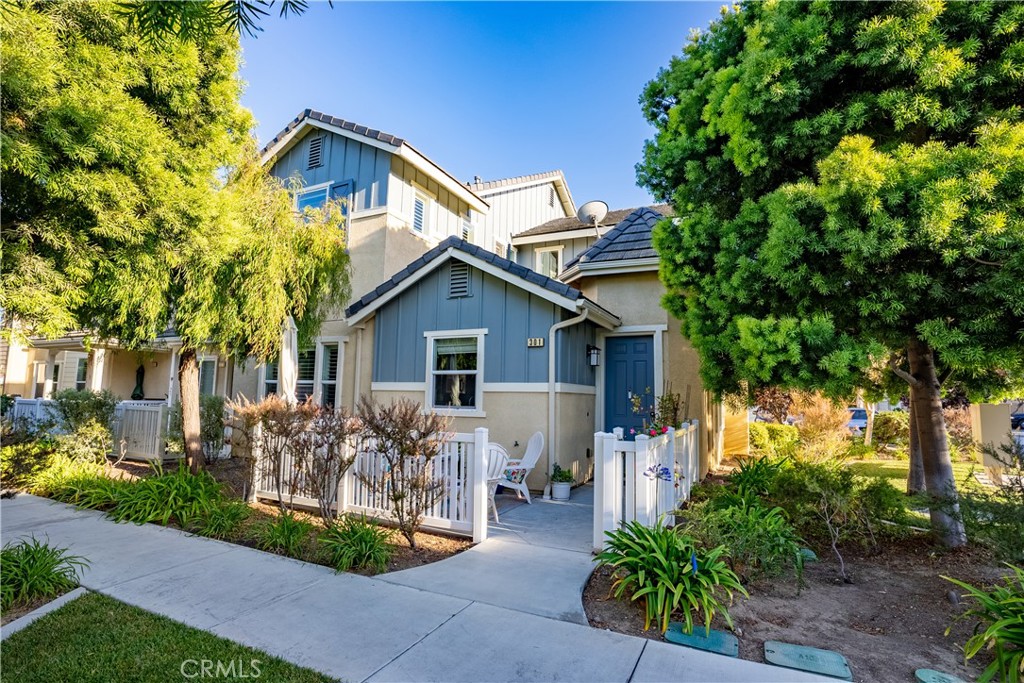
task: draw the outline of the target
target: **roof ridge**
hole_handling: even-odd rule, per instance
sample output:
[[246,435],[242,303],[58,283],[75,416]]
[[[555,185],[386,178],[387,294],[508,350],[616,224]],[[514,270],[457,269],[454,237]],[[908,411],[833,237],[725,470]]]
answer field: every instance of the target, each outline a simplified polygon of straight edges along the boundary
[[553,170],[540,172],[531,174],[486,180],[466,182],[466,186],[476,190],[498,188],[525,182],[550,178],[565,178],[564,173],[561,169],[555,169]]
[[311,108],[305,108],[260,150],[260,156],[264,155],[277,143],[306,119],[320,121],[365,137],[398,147],[408,143],[405,140],[394,135],[364,126],[349,120],[339,118]]

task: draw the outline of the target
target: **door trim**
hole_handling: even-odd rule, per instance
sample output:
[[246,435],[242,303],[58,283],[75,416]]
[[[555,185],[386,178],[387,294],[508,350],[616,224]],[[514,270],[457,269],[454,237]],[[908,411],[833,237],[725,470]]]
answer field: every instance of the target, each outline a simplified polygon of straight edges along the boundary
[[[605,339],[609,337],[632,336],[642,336],[649,335],[653,337],[654,349],[654,386],[652,390],[656,401],[661,394],[664,384],[664,358],[663,354],[664,344],[664,335],[668,329],[667,324],[655,324],[653,325],[639,325],[621,326],[612,331],[598,329],[596,338],[597,344],[602,350],[605,346]],[[605,421],[605,368],[603,365],[596,376],[595,425],[599,425],[603,428]]]

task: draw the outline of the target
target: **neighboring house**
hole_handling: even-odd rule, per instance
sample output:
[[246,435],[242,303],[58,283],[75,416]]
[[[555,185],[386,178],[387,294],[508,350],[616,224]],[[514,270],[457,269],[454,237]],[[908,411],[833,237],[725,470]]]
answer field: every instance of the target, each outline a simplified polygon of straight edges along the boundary
[[[598,228],[565,217],[512,236],[512,244],[519,247],[519,264],[452,237],[366,293],[346,310],[348,324],[365,333],[357,386],[384,401],[404,395],[453,418],[453,429],[462,433],[486,425],[493,439],[519,455],[532,432],[543,431],[549,447],[528,481],[531,488],[542,488],[552,463],[571,470],[578,482],[591,477],[594,431],[641,429],[656,401],[666,390],[679,394],[684,403],[679,419],[701,421],[701,472],[718,462],[722,453],[723,410],[704,390],[698,372],[698,355],[680,334],[679,325],[659,304],[665,291],[658,278],[657,256],[650,243],[653,226],[671,211],[666,206],[609,213],[616,224]],[[558,254],[557,266],[537,272],[550,252]]]

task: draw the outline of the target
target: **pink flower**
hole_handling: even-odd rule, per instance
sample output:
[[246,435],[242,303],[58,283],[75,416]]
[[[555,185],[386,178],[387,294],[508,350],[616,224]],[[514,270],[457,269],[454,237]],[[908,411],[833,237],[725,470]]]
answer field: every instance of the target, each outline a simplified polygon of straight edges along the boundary
[[662,429],[662,433],[667,433],[669,429],[669,427],[668,426],[664,426]]
[[636,434],[636,430],[633,428],[630,429],[630,434]]
[[650,436],[656,436],[656,430],[652,429],[650,431]]

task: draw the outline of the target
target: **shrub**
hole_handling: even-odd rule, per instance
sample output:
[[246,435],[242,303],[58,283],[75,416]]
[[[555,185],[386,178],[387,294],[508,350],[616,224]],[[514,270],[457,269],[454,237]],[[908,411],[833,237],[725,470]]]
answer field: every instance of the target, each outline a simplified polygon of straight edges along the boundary
[[751,494],[755,496],[762,496],[767,494],[779,473],[790,463],[787,458],[777,459],[766,457],[750,458],[741,460],[738,468],[729,477],[729,482],[734,487],[741,497]]
[[801,417],[799,428],[800,447],[797,452],[797,458],[812,462],[821,462],[841,459],[847,456],[848,451],[849,431],[847,426],[850,416],[846,408],[818,394],[801,394],[797,402]]
[[157,476],[135,480],[118,492],[114,507],[107,514],[116,521],[140,524],[156,522],[166,526],[173,521],[183,528],[187,528],[196,520],[208,514],[223,501],[221,485],[206,471],[193,475],[182,461],[177,470],[165,474],[157,466]]
[[571,469],[564,469],[557,464],[554,463],[551,478],[552,483],[574,483],[574,476]]
[[364,396],[360,401],[358,414],[364,429],[364,435],[373,445],[373,449],[383,457],[386,472],[383,476],[372,472],[356,473],[360,480],[373,494],[386,501],[397,527],[412,548],[416,548],[415,535],[427,510],[448,493],[445,480],[434,475],[434,459],[439,455],[450,436],[446,418],[431,412],[424,412],[419,404],[409,399],[401,399],[388,405],[379,404]]
[[36,473],[29,485],[28,490],[32,493],[49,497],[74,504],[74,500],[65,500],[69,495],[68,490],[84,485],[86,481],[102,477],[104,467],[94,462],[85,462],[69,458],[65,455],[56,452],[46,468]]
[[212,538],[223,539],[231,538],[240,526],[250,515],[252,510],[244,501],[229,500],[213,506],[209,511],[196,517],[191,526],[191,530],[199,535]]
[[98,423],[109,430],[112,424],[118,399],[114,394],[107,390],[96,392],[85,390],[66,389],[54,393],[52,397],[54,405],[52,410],[59,427],[67,433],[74,433],[89,423],[93,422]]
[[321,518],[327,523],[332,519],[332,506],[337,496],[339,483],[355,461],[356,449],[351,447],[351,441],[359,426],[359,422],[345,410],[334,410],[318,408],[311,421],[310,428],[314,438],[313,449],[306,461],[305,477],[307,485],[312,488],[317,501]]
[[0,609],[6,610],[16,605],[26,604],[39,599],[52,598],[78,586],[78,572],[89,565],[83,558],[67,554],[66,548],[55,548],[32,538],[14,543],[7,543],[0,551]]
[[988,456],[1002,464],[1003,471],[995,490],[983,490],[973,477],[968,478],[960,492],[960,511],[968,536],[991,547],[999,558],[1024,563],[1024,445],[1012,439],[1008,443],[996,448],[989,446],[982,447]]
[[984,671],[978,681],[982,683],[995,679],[998,674],[998,681],[1009,683],[1019,683],[1024,675],[1024,569],[1010,565],[1012,575],[1005,577],[1003,585],[998,585],[987,591],[948,577],[942,577],[968,591],[965,597],[973,598],[973,606],[960,618],[972,618],[977,621],[974,635],[965,642],[964,649],[965,659],[971,659],[983,649],[994,652],[994,659]]
[[5,441],[3,446],[0,446],[0,481],[4,488],[11,488],[25,490],[30,489],[38,476],[50,467],[54,459],[55,451],[53,441],[43,438],[37,440],[9,443]]
[[[206,461],[210,463],[220,452],[224,445],[225,429],[225,399],[221,396],[201,394],[199,399],[200,407],[200,440]],[[168,449],[176,453],[184,452],[182,425],[182,408],[180,403],[175,403],[171,411],[167,433]]]
[[55,440],[55,447],[57,452],[74,461],[101,464],[106,464],[108,455],[112,450],[112,435],[110,429],[105,425],[94,419],[90,418],[77,426],[75,430],[65,434],[58,435]]
[[599,566],[610,566],[614,571],[613,593],[618,599],[629,593],[631,600],[643,602],[645,611],[645,630],[654,622],[658,623],[663,634],[668,628],[671,616],[678,611],[683,614],[685,633],[692,632],[695,617],[704,619],[705,631],[709,632],[712,619],[720,612],[731,628],[733,624],[722,595],[731,603],[735,591],[747,595],[737,576],[722,559],[726,549],[721,546],[708,550],[700,549],[693,539],[672,528],[646,526],[636,521],[630,521],[618,530],[607,532],[606,548],[594,558]]
[[688,512],[687,532],[692,534],[708,547],[724,546],[728,554],[728,563],[733,570],[745,579],[770,578],[792,571],[799,584],[802,579],[803,569],[803,556],[800,552],[802,541],[787,519],[786,513],[780,507],[766,508],[745,502],[737,506],[708,510],[704,504]]
[[275,520],[264,523],[259,529],[257,535],[257,544],[260,549],[279,553],[290,557],[297,558],[301,557],[303,549],[314,527],[310,522],[298,518],[291,512],[280,513]]
[[751,450],[755,454],[772,458],[791,457],[795,455],[799,440],[799,432],[796,427],[781,424],[754,422],[749,425],[749,434]]
[[347,571],[353,568],[359,569],[366,568],[376,572],[385,571],[393,551],[390,542],[392,531],[363,516],[348,515],[329,527],[319,535],[319,541],[329,552],[332,564],[338,572]]
[[943,414],[950,446],[955,448],[964,455],[964,459],[972,459],[975,455],[976,445],[974,440],[969,408],[965,406],[957,408],[944,408]]
[[873,429],[873,439],[880,445],[894,445],[898,446],[908,444],[909,440],[909,413],[905,411],[890,411],[876,414]]
[[65,477],[56,484],[51,492],[51,497],[58,501],[68,503],[84,509],[93,509],[107,511],[113,509],[127,494],[127,489],[132,486],[132,482],[125,480],[113,480],[100,473],[88,471],[76,472],[72,470],[70,475]]

